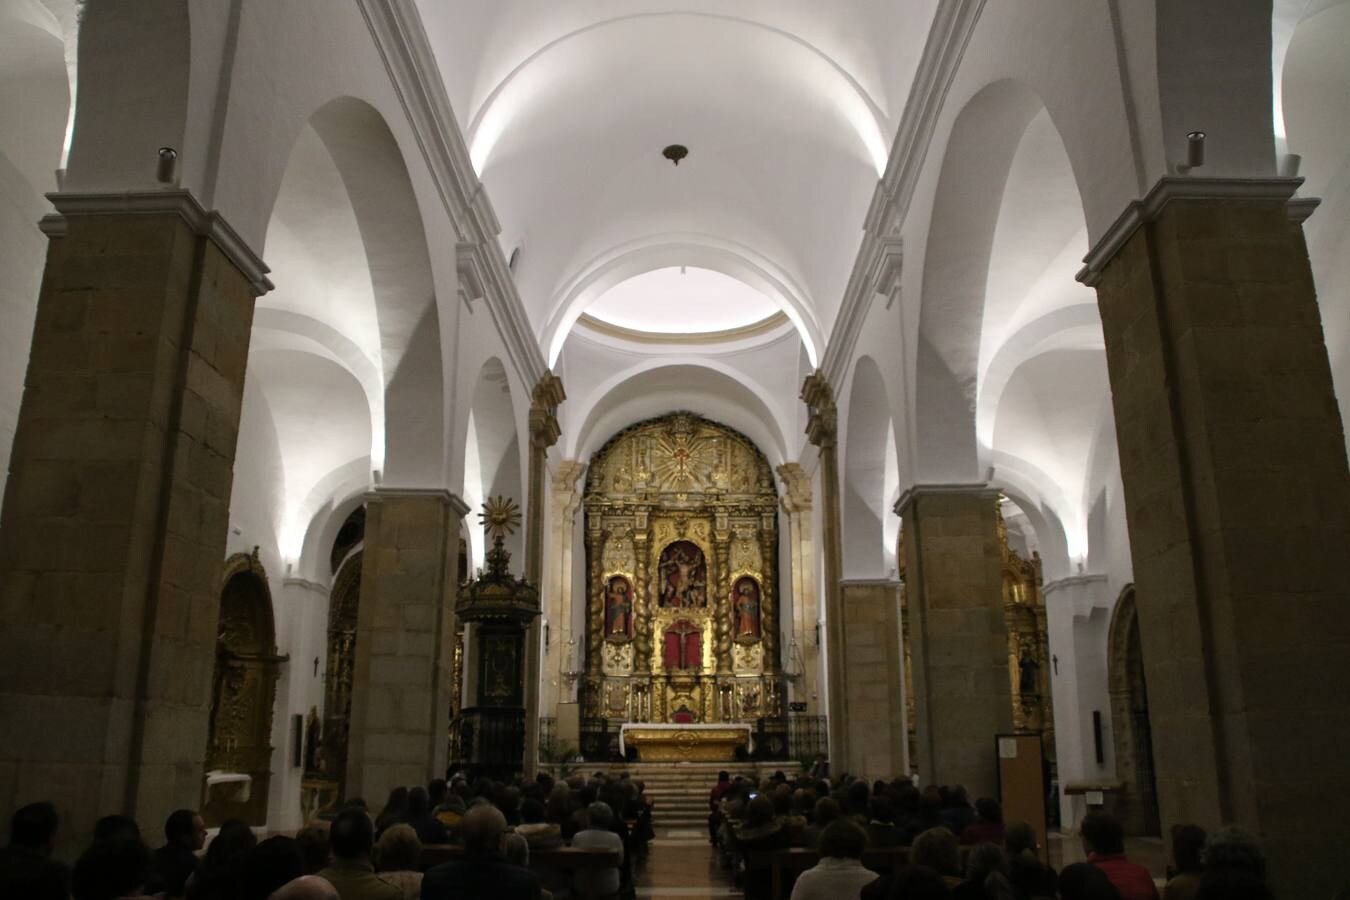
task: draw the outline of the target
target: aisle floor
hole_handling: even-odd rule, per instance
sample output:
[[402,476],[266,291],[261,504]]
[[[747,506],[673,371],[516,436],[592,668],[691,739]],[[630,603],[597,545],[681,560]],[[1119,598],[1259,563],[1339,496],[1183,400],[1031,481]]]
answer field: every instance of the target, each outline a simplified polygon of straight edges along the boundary
[[733,887],[730,877],[718,866],[705,832],[694,830],[662,830],[658,828],[647,858],[635,871],[636,893],[641,900],[663,900],[667,898],[686,900],[719,900],[742,896],[741,892]]

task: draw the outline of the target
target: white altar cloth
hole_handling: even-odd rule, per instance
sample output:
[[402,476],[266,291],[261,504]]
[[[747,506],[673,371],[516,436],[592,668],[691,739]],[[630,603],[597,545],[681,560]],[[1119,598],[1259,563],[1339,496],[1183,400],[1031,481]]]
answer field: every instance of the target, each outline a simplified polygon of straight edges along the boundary
[[621,754],[626,756],[625,736],[628,731],[655,730],[667,730],[674,729],[694,731],[703,730],[742,730],[746,733],[748,750],[753,753],[754,747],[754,738],[752,726],[745,723],[663,723],[652,722],[648,723],[625,723],[620,726],[619,739],[619,749]]

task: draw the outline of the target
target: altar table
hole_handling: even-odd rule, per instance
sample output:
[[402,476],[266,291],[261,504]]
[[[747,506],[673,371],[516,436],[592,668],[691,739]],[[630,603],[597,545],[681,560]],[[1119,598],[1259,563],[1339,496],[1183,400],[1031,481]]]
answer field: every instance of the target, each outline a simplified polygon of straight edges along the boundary
[[693,724],[663,723],[628,723],[620,726],[619,740],[620,752],[626,754],[626,745],[631,744],[637,748],[642,762],[700,761],[704,762],[733,761],[737,747],[744,747],[748,751],[753,749],[750,725],[742,723],[715,723]]

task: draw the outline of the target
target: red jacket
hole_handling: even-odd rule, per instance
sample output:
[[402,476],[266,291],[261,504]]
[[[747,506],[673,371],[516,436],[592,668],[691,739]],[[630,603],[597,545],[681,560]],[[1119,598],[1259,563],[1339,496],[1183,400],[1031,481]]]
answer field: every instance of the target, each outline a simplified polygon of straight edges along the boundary
[[1123,900],[1159,900],[1159,895],[1151,874],[1144,866],[1128,861],[1124,854],[1103,854],[1091,853],[1087,860],[1103,871],[1120,893]]

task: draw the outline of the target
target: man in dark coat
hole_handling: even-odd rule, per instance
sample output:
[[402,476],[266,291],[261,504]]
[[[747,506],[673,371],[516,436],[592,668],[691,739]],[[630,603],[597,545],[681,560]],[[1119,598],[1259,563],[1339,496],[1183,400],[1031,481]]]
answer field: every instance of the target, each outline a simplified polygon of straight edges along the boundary
[[540,900],[541,882],[537,875],[528,869],[508,862],[502,854],[502,843],[508,827],[505,816],[492,805],[483,804],[472,807],[465,815],[460,826],[465,850],[463,859],[435,866],[425,873],[422,885],[422,900],[467,900],[490,897],[494,900]]

